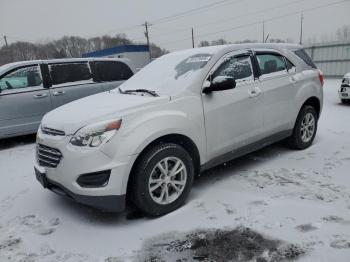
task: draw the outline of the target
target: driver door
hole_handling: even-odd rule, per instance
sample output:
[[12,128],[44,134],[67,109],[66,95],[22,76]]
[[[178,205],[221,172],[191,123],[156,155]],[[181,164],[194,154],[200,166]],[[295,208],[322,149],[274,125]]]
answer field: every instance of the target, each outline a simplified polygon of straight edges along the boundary
[[213,160],[217,157],[222,157],[227,154],[234,153],[239,149],[260,139],[263,126],[263,95],[258,83],[254,76],[251,55],[250,53],[237,51],[227,54],[221,58],[209,75],[208,80],[213,80],[216,76],[221,76],[233,77],[236,81],[236,87],[232,89],[221,91],[217,91],[207,94],[202,93],[207,141],[207,156],[209,161]]
[[35,65],[23,66],[14,69],[0,76],[0,138],[9,136],[18,135],[36,132],[42,118],[45,113],[51,110],[51,102],[49,92],[49,90],[44,88],[40,68],[38,64],[33,64]]

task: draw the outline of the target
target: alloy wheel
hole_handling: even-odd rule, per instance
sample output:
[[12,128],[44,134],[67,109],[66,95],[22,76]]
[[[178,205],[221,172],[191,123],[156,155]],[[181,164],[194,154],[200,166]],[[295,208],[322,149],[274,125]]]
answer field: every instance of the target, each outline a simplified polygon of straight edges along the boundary
[[304,143],[308,143],[312,138],[314,134],[315,130],[315,125],[316,123],[314,115],[310,113],[306,113],[301,123],[300,133],[301,137],[301,139]]
[[183,161],[176,157],[166,157],[157,163],[153,169],[150,176],[148,185],[149,193],[152,199],[158,204],[165,205],[169,204],[173,202],[180,197],[182,193],[185,188],[187,180],[187,172],[186,167]]

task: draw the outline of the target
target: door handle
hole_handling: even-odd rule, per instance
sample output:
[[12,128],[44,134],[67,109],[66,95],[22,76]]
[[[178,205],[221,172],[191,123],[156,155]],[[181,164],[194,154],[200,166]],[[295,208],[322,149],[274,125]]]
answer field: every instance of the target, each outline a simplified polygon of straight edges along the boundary
[[55,96],[65,95],[66,92],[64,91],[56,91],[52,94]]
[[261,89],[259,87],[256,87],[252,90],[248,90],[249,97],[252,98],[259,96],[261,93]]
[[45,98],[49,96],[45,93],[41,93],[43,94],[39,94],[32,96],[36,99]]

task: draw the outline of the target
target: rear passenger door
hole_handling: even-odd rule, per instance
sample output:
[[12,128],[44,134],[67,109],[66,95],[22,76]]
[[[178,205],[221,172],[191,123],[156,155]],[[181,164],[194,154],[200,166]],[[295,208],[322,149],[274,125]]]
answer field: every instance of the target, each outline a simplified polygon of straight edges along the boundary
[[273,135],[282,131],[285,131],[290,128],[290,123],[293,117],[295,96],[292,79],[287,70],[286,62],[284,56],[277,52],[273,51],[256,51],[256,58],[259,71],[259,85],[264,94],[264,107],[263,116],[264,136],[268,136]]
[[55,108],[72,101],[91,95],[105,91],[100,84],[93,81],[93,78],[88,61],[84,62],[73,62],[53,63],[48,65],[51,81],[52,87],[51,85],[50,91],[53,107]]
[[107,91],[113,89],[117,87],[132,76],[133,72],[128,65],[120,61],[101,61],[97,60],[90,64],[94,74],[94,81],[99,82],[104,90]]

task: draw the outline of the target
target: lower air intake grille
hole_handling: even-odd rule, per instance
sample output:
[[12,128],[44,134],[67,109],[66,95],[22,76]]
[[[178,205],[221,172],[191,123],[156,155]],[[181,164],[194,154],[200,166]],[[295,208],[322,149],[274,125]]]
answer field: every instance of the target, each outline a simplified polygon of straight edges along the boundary
[[37,160],[40,166],[55,168],[57,167],[60,162],[62,158],[62,154],[59,150],[46,146],[39,144],[37,144],[36,151]]

